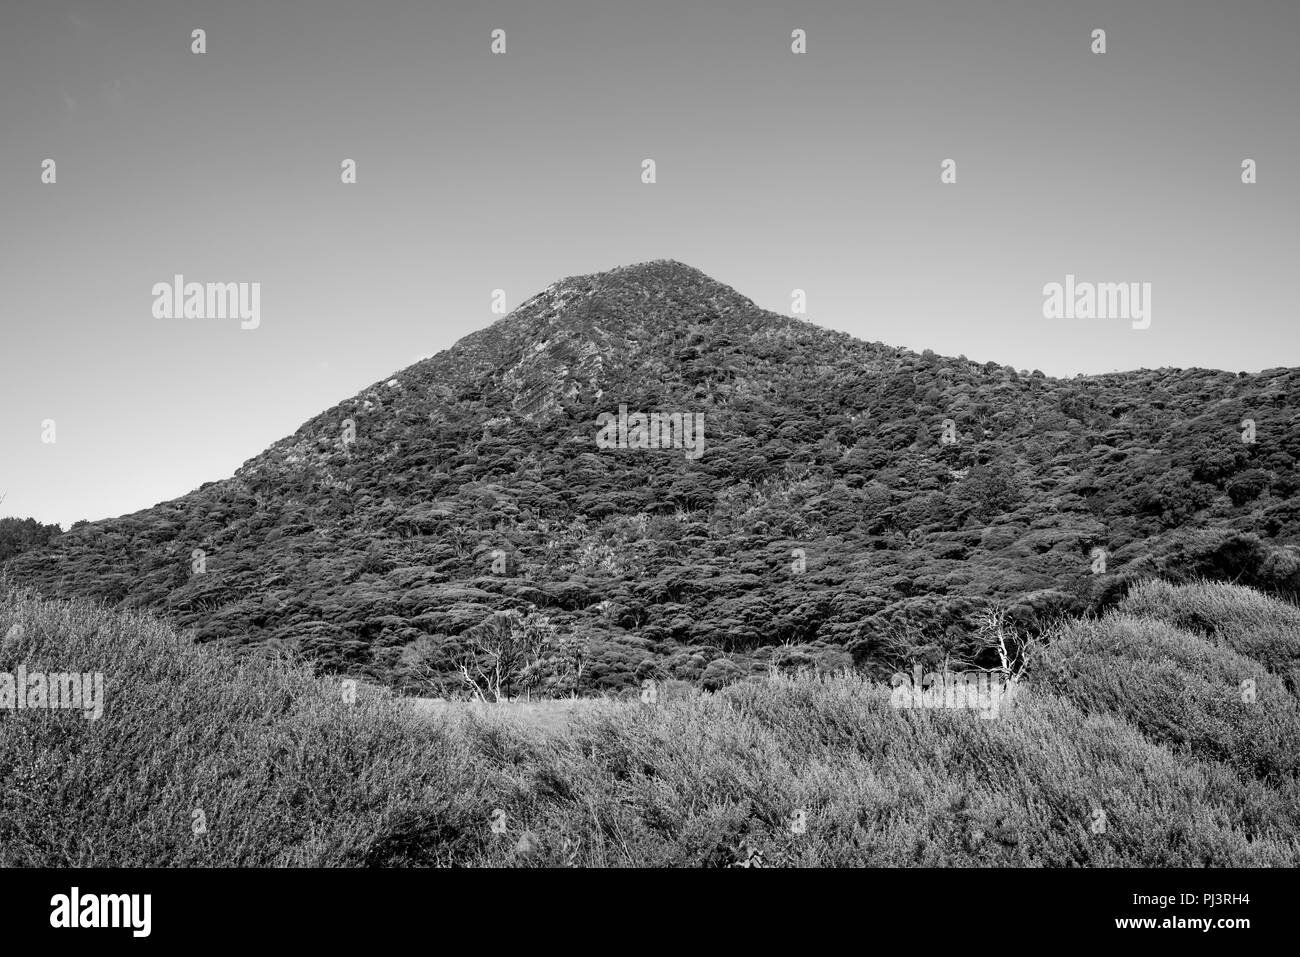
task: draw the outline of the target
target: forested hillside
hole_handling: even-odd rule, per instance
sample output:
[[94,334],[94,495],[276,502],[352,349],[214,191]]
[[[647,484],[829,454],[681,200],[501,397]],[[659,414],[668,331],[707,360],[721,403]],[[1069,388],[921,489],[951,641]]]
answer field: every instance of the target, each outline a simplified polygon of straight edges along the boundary
[[[870,343],[759,309],[740,294],[677,262],[657,262],[559,282],[489,327],[324,412],[225,479],[140,513],[83,525],[5,563],[11,578],[53,596],[89,596],[157,612],[205,640],[298,648],[324,668],[431,693],[463,691],[459,667],[481,650],[485,628],[533,628],[552,652],[531,686],[548,693],[613,691],[653,675],[718,687],[771,664],[863,665],[881,674],[902,648],[925,661],[970,652],[973,623],[990,603],[1005,604],[1024,623],[1109,607],[1143,576],[1226,578],[1292,599],[1300,590],[1300,369],[1248,373],[1168,368],[1068,379]],[[704,452],[694,459],[679,449],[601,448],[599,416],[629,412],[704,413]]]

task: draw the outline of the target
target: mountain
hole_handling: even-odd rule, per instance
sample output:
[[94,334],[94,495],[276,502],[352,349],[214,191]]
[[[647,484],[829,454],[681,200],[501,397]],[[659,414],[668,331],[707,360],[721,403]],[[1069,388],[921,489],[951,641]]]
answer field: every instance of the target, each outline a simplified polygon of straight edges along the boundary
[[[489,327],[343,401],[242,466],[234,476],[132,515],[82,525],[5,562],[9,576],[50,596],[88,596],[159,613],[204,640],[298,650],[326,669],[424,691],[454,691],[467,649],[508,610],[562,637],[582,660],[581,692],[617,690],[654,675],[718,686],[770,664],[861,665],[884,674],[901,655],[929,660],[970,653],[978,617],[995,603],[1024,625],[1109,607],[1140,577],[1227,578],[1292,599],[1300,592],[1300,369],[1274,369],[1252,374],[1196,369],[1162,369],[1063,379],[871,343],[770,312],[690,266],[660,261],[559,281]],[[621,406],[627,413],[680,414],[703,447],[612,448]]]

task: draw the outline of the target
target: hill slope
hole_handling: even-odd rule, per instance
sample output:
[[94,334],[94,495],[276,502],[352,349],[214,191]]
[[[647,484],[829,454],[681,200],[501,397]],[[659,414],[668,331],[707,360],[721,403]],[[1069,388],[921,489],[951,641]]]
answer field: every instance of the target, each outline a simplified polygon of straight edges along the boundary
[[[719,685],[772,659],[877,664],[902,642],[930,659],[966,648],[974,618],[988,601],[1006,601],[1025,619],[1105,607],[1137,577],[1153,574],[1223,576],[1291,597],[1300,591],[1300,369],[1254,374],[1168,369],[1063,380],[871,343],[761,310],[737,292],[680,263],[657,262],[559,282],[491,326],[322,413],[225,479],[133,515],[84,525],[6,563],[12,577],[54,596],[87,596],[157,612],[205,639],[301,649],[324,667],[420,689],[453,688],[467,638],[497,611],[535,609],[585,651],[582,691],[622,688],[652,673]],[[598,416],[628,412],[704,413],[705,454],[691,459],[680,449],[600,448]],[[1244,419],[1255,422],[1255,443],[1242,441]]]

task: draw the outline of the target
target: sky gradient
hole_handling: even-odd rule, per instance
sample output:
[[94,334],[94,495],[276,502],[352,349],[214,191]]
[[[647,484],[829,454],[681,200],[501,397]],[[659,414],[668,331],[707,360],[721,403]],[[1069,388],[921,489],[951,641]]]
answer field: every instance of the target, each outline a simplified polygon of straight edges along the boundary
[[[660,0],[656,2],[406,2],[82,2],[7,0],[0,9],[0,202],[6,238],[0,264],[0,513],[65,523],[132,512],[220,478],[324,408],[491,322],[490,291],[504,288],[511,309],[558,278],[661,257],[688,262],[772,310],[789,313],[793,288],[807,291],[809,320],[865,339],[1063,375],[1163,365],[1253,370],[1300,363],[1294,284],[1300,203],[1300,5],[1291,0],[1105,2]],[[1043,318],[1043,287],[1070,274],[1087,281],[1152,283],[1152,324]],[[261,323],[153,318],[151,287],[179,273],[199,282],[261,282]],[[507,54],[489,52],[492,29],[507,30]],[[1242,159],[1258,162],[1258,184],[1241,184]],[[807,30],[807,54],[790,53],[792,29]],[[940,184],[940,161],[957,161],[957,183]],[[357,184],[339,182],[344,158],[358,162]],[[1107,53],[1090,52],[1092,29],[1107,30]],[[191,53],[192,29],[207,30],[207,53]],[[641,183],[642,159],[656,160],[658,183]],[[44,158],[57,161],[57,184],[40,182]],[[56,421],[57,443],[40,441],[45,419]]]

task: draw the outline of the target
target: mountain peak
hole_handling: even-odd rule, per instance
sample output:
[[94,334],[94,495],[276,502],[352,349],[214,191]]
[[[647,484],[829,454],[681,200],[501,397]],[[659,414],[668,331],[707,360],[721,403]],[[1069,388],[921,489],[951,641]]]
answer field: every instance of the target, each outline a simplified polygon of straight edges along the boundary
[[593,281],[661,283],[666,282],[706,282],[722,285],[698,268],[674,259],[654,259],[636,263],[613,267],[604,271],[568,277],[560,282],[567,282],[591,280]]
[[751,300],[698,269],[675,260],[660,259],[562,279],[526,301],[493,325],[461,341],[449,352],[490,356],[495,360],[491,378],[511,395],[510,409],[529,418],[554,412],[566,400],[582,394],[598,397],[609,390],[611,382],[628,379],[695,343],[697,347],[726,325],[735,331],[791,322],[760,309]]
[[674,259],[656,259],[612,268],[603,273],[595,274],[610,277],[625,277],[640,281],[675,281],[720,283],[698,268]]
[[612,268],[606,271],[566,277],[524,303],[515,312],[541,311],[554,313],[553,318],[574,316],[572,308],[577,302],[602,301],[615,307],[629,308],[650,303],[662,306],[706,302],[738,308],[758,309],[751,300],[697,268],[676,260],[658,259]]

